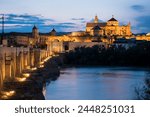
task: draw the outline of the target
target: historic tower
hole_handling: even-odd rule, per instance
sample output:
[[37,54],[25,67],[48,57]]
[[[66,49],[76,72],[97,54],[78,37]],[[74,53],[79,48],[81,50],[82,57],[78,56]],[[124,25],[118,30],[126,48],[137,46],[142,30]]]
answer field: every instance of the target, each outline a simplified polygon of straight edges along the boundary
[[127,26],[126,31],[127,35],[130,35],[128,36],[132,35],[131,28],[131,23],[129,22]]
[[56,36],[56,29],[55,31],[54,27],[50,33],[51,36]]
[[94,23],[98,23],[99,22],[98,17],[96,14],[94,21]]
[[32,37],[36,39],[40,38],[39,37],[39,34],[38,29],[34,24],[34,26],[32,30]]

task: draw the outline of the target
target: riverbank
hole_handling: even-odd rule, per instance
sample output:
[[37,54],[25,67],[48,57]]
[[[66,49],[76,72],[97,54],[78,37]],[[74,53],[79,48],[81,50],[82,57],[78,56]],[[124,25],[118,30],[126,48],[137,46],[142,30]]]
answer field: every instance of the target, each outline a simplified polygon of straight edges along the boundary
[[[35,70],[30,70],[24,71],[30,73],[30,75],[26,80],[26,81],[19,82],[15,80],[9,80],[9,82],[7,81],[4,83],[3,90],[1,94],[1,99],[8,100],[45,100],[44,89],[45,91],[46,86],[50,84],[51,82],[52,81],[57,80],[60,74],[60,69],[70,68],[74,67],[78,68],[82,67],[100,67],[100,65],[95,66],[87,65],[76,65],[66,64],[65,61],[66,61],[65,54],[59,54],[59,56],[54,56],[48,60],[48,61],[44,63],[42,68],[38,68]],[[118,68],[123,66],[117,66],[111,65],[113,66],[101,66],[102,68],[105,67],[110,67],[114,68],[114,67]],[[133,69],[139,69],[136,67],[132,67],[134,66],[130,67]],[[147,68],[142,68],[146,70],[149,68],[145,67]],[[125,66],[124,67],[125,69]]]
[[42,68],[38,68],[35,70],[28,70],[28,73],[30,73],[30,75],[26,80],[21,82],[14,80],[9,80],[9,83],[7,80],[4,84],[3,87],[1,94],[1,99],[16,100],[44,100],[45,98],[43,92],[43,88],[45,88],[45,86],[53,80],[57,79],[60,73],[60,71],[57,63],[58,57],[53,57],[48,60],[48,61],[44,63]]

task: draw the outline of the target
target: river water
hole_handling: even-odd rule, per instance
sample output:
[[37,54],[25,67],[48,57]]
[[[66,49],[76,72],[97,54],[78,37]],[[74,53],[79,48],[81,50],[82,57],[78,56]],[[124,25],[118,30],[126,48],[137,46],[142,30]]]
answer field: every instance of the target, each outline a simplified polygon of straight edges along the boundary
[[137,96],[135,92],[135,88],[138,87],[142,87],[144,84],[144,80],[148,72],[148,70],[147,69],[133,68],[113,67],[85,67],[81,68],[68,68],[61,70],[61,72],[60,76],[56,81],[52,81],[46,88],[46,99],[49,100],[130,100],[137,99]]

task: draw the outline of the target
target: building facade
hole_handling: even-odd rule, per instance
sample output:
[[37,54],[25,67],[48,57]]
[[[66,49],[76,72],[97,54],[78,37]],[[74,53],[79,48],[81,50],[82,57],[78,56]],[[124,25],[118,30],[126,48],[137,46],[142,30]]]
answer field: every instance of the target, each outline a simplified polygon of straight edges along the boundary
[[108,36],[109,35],[126,36],[128,36],[132,35],[131,28],[131,24],[129,23],[126,25],[122,25],[124,26],[119,25],[118,19],[117,21],[114,17],[114,16],[109,20],[106,22],[99,22],[98,18],[99,17],[95,16],[94,22],[87,23],[86,26],[86,32],[93,36],[100,35],[104,36],[104,35]]
[[15,37],[17,44],[23,45],[31,47],[42,48],[47,48],[48,46],[49,50],[50,50],[57,53],[61,51],[69,51],[77,47],[85,46],[86,44],[86,47],[90,47],[96,45],[108,45],[112,44],[117,40],[121,38],[123,38],[127,40],[133,39],[134,38],[136,40],[143,40],[150,41],[150,36],[149,32],[147,35],[133,35],[131,31],[131,24],[129,23],[126,25],[119,25],[118,19],[117,21],[114,17],[114,16],[109,20],[106,22],[99,22],[99,20],[97,16],[95,16],[94,22],[87,23],[86,25],[86,29],[85,31],[73,32],[69,33],[71,34],[67,34],[57,35],[57,33],[55,29],[53,29],[48,33],[44,33],[46,34],[39,33],[38,28],[35,26],[33,26],[32,31],[31,33],[25,35],[17,36]]

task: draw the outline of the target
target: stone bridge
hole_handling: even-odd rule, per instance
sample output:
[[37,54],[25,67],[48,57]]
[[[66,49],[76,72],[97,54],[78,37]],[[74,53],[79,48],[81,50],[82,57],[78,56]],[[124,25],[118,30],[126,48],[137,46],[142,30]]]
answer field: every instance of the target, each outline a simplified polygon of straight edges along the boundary
[[31,69],[35,69],[41,66],[41,64],[46,58],[51,56],[51,51],[47,49],[47,50],[34,49],[19,47],[0,47],[0,89],[2,88],[3,84],[5,81],[9,81],[18,77],[22,74],[24,70]]

